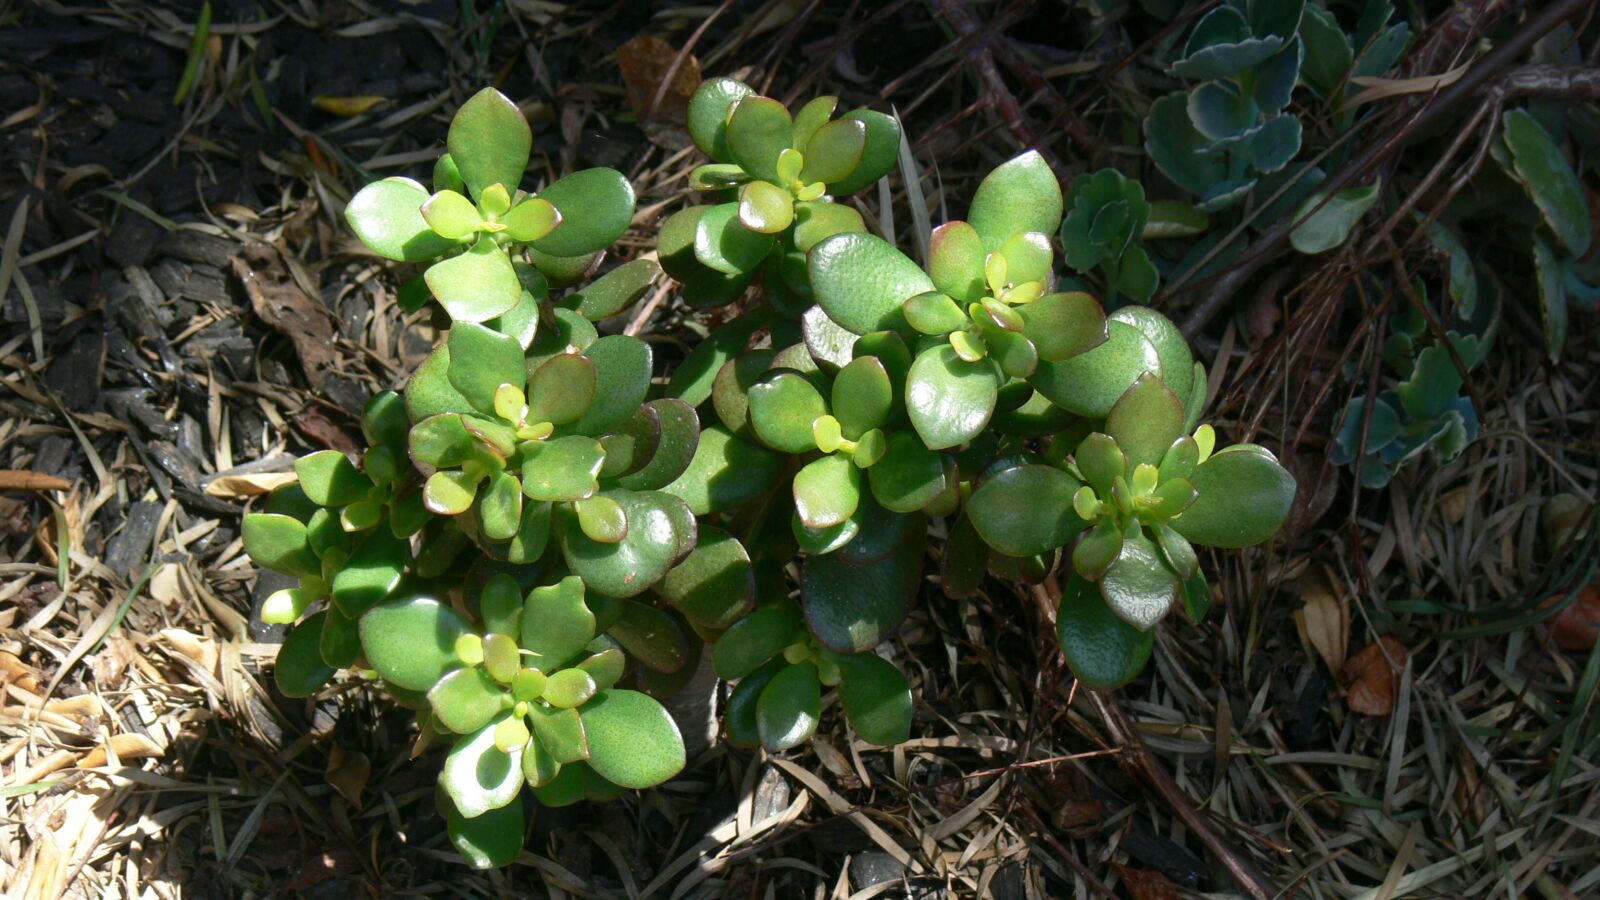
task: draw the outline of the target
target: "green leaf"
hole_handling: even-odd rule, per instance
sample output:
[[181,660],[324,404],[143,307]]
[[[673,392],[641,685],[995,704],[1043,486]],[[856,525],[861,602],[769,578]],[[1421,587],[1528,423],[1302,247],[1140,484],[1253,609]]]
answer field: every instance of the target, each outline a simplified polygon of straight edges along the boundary
[[641,790],[666,782],[682,770],[686,762],[685,748],[676,724],[663,706],[648,695],[630,690],[609,690],[597,694],[581,711],[590,749],[589,765],[608,781],[626,788]]
[[287,633],[277,655],[274,671],[274,682],[284,695],[292,698],[309,697],[330,680],[337,670],[324,661],[320,648],[323,625],[329,614],[326,609],[313,614],[292,627]]
[[721,163],[733,160],[727,144],[728,113],[732,106],[746,96],[755,93],[749,86],[730,78],[717,78],[702,82],[691,98],[687,113],[688,126],[692,139],[700,151]]
[[1305,7],[1299,34],[1305,45],[1305,55],[1300,74],[1303,82],[1325,100],[1332,98],[1350,69],[1354,57],[1350,42],[1332,13],[1314,4]]
[[832,372],[849,364],[853,357],[853,348],[859,337],[836,324],[820,306],[812,305],[802,313],[800,320],[803,343],[819,369]]
[[760,696],[775,675],[789,665],[782,657],[774,657],[759,668],[740,678],[729,697],[724,715],[729,743],[741,747],[755,747],[761,742],[757,714]]
[[1296,491],[1296,481],[1269,451],[1252,445],[1237,445],[1214,454],[1200,465],[1189,479],[1200,494],[1196,502],[1171,524],[1174,530],[1197,545],[1231,548],[1250,546],[1266,540],[1280,529],[1291,511]]
[[[919,514],[907,515],[886,514],[883,521],[864,520],[860,535],[836,552],[807,559],[802,572],[802,600],[810,632],[826,647],[840,653],[867,651],[892,635],[904,619],[921,585],[927,518]],[[883,553],[868,562],[856,554]]]
[[902,310],[906,322],[918,332],[928,335],[944,335],[959,331],[968,326],[969,319],[967,314],[952,297],[938,291],[930,291],[912,296],[905,301]]
[[793,495],[797,513],[806,526],[815,529],[829,528],[841,524],[854,513],[860,501],[861,474],[852,461],[843,455],[829,454],[806,464],[796,475],[793,484]]
[[748,394],[750,422],[756,434],[765,444],[779,451],[796,454],[816,448],[812,434],[812,422],[828,412],[826,402],[815,386],[804,376],[791,371],[779,371],[752,387]]
[[667,396],[677,398],[691,406],[698,406],[711,396],[716,377],[726,363],[745,348],[754,332],[767,324],[770,314],[765,307],[760,307],[727,323],[700,342],[674,371],[667,387]]
[[893,512],[908,513],[923,509],[947,488],[944,464],[941,454],[926,448],[913,432],[897,431],[888,435],[885,455],[869,470],[869,481],[873,496],[880,505]]
[[369,664],[387,681],[405,690],[424,691],[429,689],[446,673],[463,665],[455,650],[456,640],[471,630],[466,622],[452,609],[431,598],[414,597],[384,603],[366,612],[359,620],[362,647]]
[[683,474],[690,464],[700,441],[700,427],[698,418],[693,408],[678,399],[662,399],[651,401],[645,405],[654,412],[659,426],[659,438],[653,455],[637,470],[616,479],[616,485],[631,490],[659,490]]
[[1540,306],[1541,319],[1545,338],[1547,356],[1553,364],[1558,362],[1568,329],[1568,316],[1565,280],[1566,267],[1562,263],[1553,246],[1540,233],[1536,232],[1531,235]]
[[1211,144],[1194,128],[1187,111],[1187,95],[1180,91],[1163,96],[1153,103],[1144,122],[1145,150],[1161,172],[1177,185],[1194,194],[1205,195],[1214,185],[1223,181],[1227,174],[1221,156],[1204,152]]
[[595,325],[575,311],[559,306],[546,308],[541,315],[542,325],[526,353],[527,369],[532,371],[553,357],[566,353],[582,353],[595,343],[599,336]]
[[907,298],[933,289],[933,283],[919,266],[883,239],[866,233],[847,233],[833,236],[816,245],[808,256],[807,266],[817,302],[837,324],[856,334],[896,329],[902,320],[899,308]]
[[604,461],[604,451],[598,440],[581,435],[571,435],[526,445],[523,451],[522,489],[526,496],[535,501],[563,501],[580,500],[594,495],[599,490],[598,476]]
[[365,537],[332,579],[331,596],[334,603],[347,617],[355,618],[389,597],[399,585],[406,568],[411,562],[409,542],[395,537],[389,529],[380,528],[374,530]]
[[328,615],[324,620],[318,648],[325,663],[336,668],[346,668],[354,666],[360,655],[359,633],[355,622],[341,614],[335,606],[328,611]]
[[463,194],[467,188],[454,161],[449,154],[445,153],[436,160],[432,173],[432,183],[434,191],[452,190]]
[[845,114],[842,119],[861,121],[866,127],[866,137],[860,163],[848,176],[828,184],[832,195],[842,197],[854,193],[876,182],[895,167],[902,142],[901,129],[896,119],[878,111],[867,109],[855,109]]
[[1555,235],[1573,256],[1583,256],[1588,250],[1592,240],[1590,209],[1580,180],[1558,145],[1533,116],[1524,110],[1516,109],[1505,113],[1502,119],[1506,144],[1510,148],[1514,171]]
[[905,405],[913,426],[928,448],[936,450],[958,446],[976,437],[987,426],[995,408],[1000,379],[992,361],[965,362],[948,346],[941,346],[918,354],[908,374],[905,391]]
[[726,136],[728,149],[733,161],[755,178],[776,183],[780,181],[776,167],[778,155],[790,147],[793,139],[793,121],[788,110],[778,101],[757,95],[747,95],[739,100],[728,120]]
[[572,425],[574,431],[584,434],[601,434],[626,421],[647,397],[652,373],[652,353],[649,344],[634,337],[619,334],[602,337],[592,343],[583,353],[594,363],[596,374],[596,392],[594,401],[580,419]]
[[1113,320],[1108,322],[1108,340],[1088,351],[1060,361],[1041,361],[1031,380],[1036,389],[1058,406],[1080,415],[1099,418],[1107,415],[1114,404],[1139,376],[1147,372],[1164,374],[1157,348],[1134,326]]
[[799,180],[807,184],[821,182],[829,184],[844,180],[860,166],[866,144],[867,128],[865,123],[856,119],[842,118],[821,126],[803,147],[804,164]]
[[474,407],[450,382],[448,376],[450,361],[448,343],[436,346],[412,375],[404,390],[404,402],[411,421],[420,421],[439,414],[474,411]]
[[531,197],[525,199],[509,210],[500,220],[506,228],[506,233],[514,240],[520,242],[531,242],[539,240],[552,232],[562,221],[562,213],[548,200],[541,197]]
[[763,234],[773,235],[783,232],[794,220],[794,198],[789,192],[763,180],[746,183],[739,191],[738,221],[744,228]]
[[1141,631],[1147,631],[1169,612],[1181,593],[1181,583],[1177,576],[1166,567],[1155,544],[1140,530],[1124,536],[1120,554],[1099,580],[1100,592],[1111,611]]
[[527,377],[522,347],[517,340],[470,321],[459,321],[452,326],[448,338],[451,362],[447,373],[452,386],[479,411],[493,414],[495,393],[501,384],[510,384],[521,390]]
[[1106,342],[1109,336],[1106,316],[1098,301],[1088,294],[1080,292],[1053,293],[1018,308],[1024,322],[1024,333],[1035,346],[1041,361],[1060,361],[1085,353]]
[[742,543],[726,532],[711,526],[699,527],[699,541],[694,551],[665,575],[657,588],[659,594],[698,626],[714,629],[729,627],[754,606],[756,593],[755,575],[749,555]]
[[1210,226],[1210,218],[1191,204],[1173,200],[1157,200],[1150,202],[1150,213],[1141,235],[1143,239],[1149,240],[1191,237],[1204,233]]
[[543,695],[544,700],[557,708],[566,709],[575,709],[587,703],[597,692],[597,686],[588,672],[580,668],[569,668],[556,672],[549,676]]
[[971,225],[962,221],[951,221],[936,228],[931,232],[929,248],[929,273],[936,288],[941,292],[963,303],[978,302],[987,292],[984,277],[985,252],[982,239]]
[[688,648],[680,620],[664,610],[646,603],[634,601],[619,601],[622,615],[607,628],[606,634],[620,644],[630,657],[649,670],[666,674],[680,672],[688,659]]
[[477,511],[484,536],[492,540],[509,540],[520,531],[523,496],[521,485],[515,476],[502,471],[493,474],[488,478],[486,487],[477,496]]
[[511,538],[507,551],[507,558],[513,563],[532,563],[542,557],[548,545],[552,509],[551,503],[531,501],[523,504],[517,534]]
[[600,254],[596,252],[577,256],[559,256],[542,252],[535,244],[528,244],[521,248],[531,264],[530,268],[541,274],[549,286],[558,288],[570,286],[583,278],[591,270]]
[[654,282],[661,271],[660,265],[649,259],[637,259],[613,269],[583,288],[568,295],[559,302],[575,310],[591,321],[599,321],[618,314],[633,304]]
[[695,225],[693,253],[697,262],[714,270],[731,276],[755,271],[767,257],[774,243],[774,236],[749,229],[740,221],[740,203],[725,203],[709,208],[700,215]]
[[308,542],[306,525],[289,515],[253,513],[243,517],[241,529],[243,543],[250,558],[258,564],[279,573],[294,576],[317,576],[321,574],[321,563]]
[[1172,444],[1182,433],[1186,416],[1183,405],[1174,391],[1153,374],[1146,373],[1134,382],[1112,408],[1106,420],[1106,432],[1115,439],[1131,465],[1147,464],[1158,465]]
[[452,190],[442,190],[431,196],[422,206],[421,215],[435,233],[452,241],[460,240],[477,231],[483,223],[482,217],[473,203],[460,193]]
[[586,605],[584,583],[578,576],[568,576],[556,584],[535,588],[528,593],[523,607],[520,646],[535,654],[527,664],[546,673],[553,672],[576,658],[596,635],[595,616]]
[[500,316],[515,307],[521,298],[522,288],[510,261],[503,250],[491,238],[481,237],[466,252],[434,264],[425,271],[424,277],[429,289],[455,322],[481,322]]
[[522,786],[521,747],[509,753],[501,751],[495,744],[495,731],[499,723],[510,718],[509,713],[471,735],[459,739],[447,757],[439,781],[462,816],[471,819],[514,802]]
[[1023,557],[1046,553],[1064,545],[1087,524],[1074,511],[1072,497],[1083,486],[1075,477],[1052,466],[1026,464],[1005,470],[982,481],[967,503],[967,514],[978,533],[990,547],[1007,556]]
[[[532,423],[547,422],[557,425],[565,425],[582,417],[590,408],[597,394],[597,366],[586,356],[572,352],[552,357],[530,373],[528,379],[528,421]],[[522,361],[519,353],[518,359],[519,369]]]
[[487,579],[479,594],[479,610],[485,628],[489,631],[513,635],[519,634],[523,599],[521,592],[513,575],[501,572]]
[[1055,233],[1061,225],[1063,210],[1062,192],[1058,180],[1038,151],[1029,151],[997,167],[982,180],[974,196],[968,220],[982,238],[985,252],[997,251],[1010,237],[1027,232]]
[[428,690],[427,695],[436,723],[454,733],[469,734],[479,731],[503,710],[504,689],[481,667],[460,668],[447,674]]
[[531,245],[536,251],[556,257],[579,257],[607,248],[626,231],[633,218],[636,202],[634,188],[623,174],[614,169],[600,167],[576,171],[550,184],[539,196],[559,210],[561,223],[553,232]]
[[765,448],[737,439],[722,425],[703,428],[689,467],[675,480],[661,490],[682,498],[697,516],[738,507],[759,497],[775,486],[787,462],[783,456]]
[[777,673],[763,690],[757,704],[757,723],[762,745],[770,752],[779,752],[796,746],[810,739],[815,732],[820,716],[820,686],[816,666],[808,661],[790,666]]
[[513,801],[502,807],[487,811],[474,818],[467,818],[457,809],[451,809],[447,820],[447,831],[452,844],[474,869],[498,868],[510,865],[522,851],[526,826],[522,802]]
[[495,89],[486,87],[473,96],[457,111],[448,130],[447,143],[449,155],[464,182],[474,197],[480,197],[486,187],[499,183],[512,190],[518,187],[529,159],[532,137],[526,118],[512,101]]
[[1085,686],[1100,690],[1111,690],[1129,683],[1143,670],[1153,647],[1153,633],[1139,630],[1113,614],[1094,583],[1073,573],[1063,588],[1057,615],[1058,639],[1065,659],[1073,673]]
[[1137,328],[1152,344],[1161,363],[1159,373],[1162,379],[1180,399],[1188,398],[1193,384],[1194,360],[1187,341],[1174,323],[1156,310],[1139,304],[1119,308],[1106,317],[1111,321],[1121,322]]
[[1290,239],[1295,249],[1308,255],[1321,253],[1342,245],[1348,238],[1351,231],[1380,196],[1381,180],[1371,186],[1345,189],[1329,198],[1326,192],[1317,192],[1305,201],[1294,214],[1294,220],[1298,223],[1291,232]]
[[833,656],[840,669],[839,699],[852,726],[862,738],[874,744],[889,746],[903,742],[909,738],[914,708],[913,700],[905,678],[893,664],[872,653]]
[[598,594],[620,598],[632,597],[648,589],[660,579],[678,558],[679,538],[670,512],[654,495],[612,489],[601,494],[614,500],[622,507],[627,516],[628,532],[622,541],[610,544],[594,541],[575,527],[562,528],[562,549],[568,567]]
[[831,393],[831,406],[833,414],[843,427],[845,437],[855,441],[866,431],[884,426],[893,409],[895,397],[893,384],[883,363],[875,357],[865,356],[853,360],[843,367],[835,377]]
[[346,221],[364,244],[383,257],[403,262],[420,262],[436,258],[454,246],[455,241],[435,233],[424,219],[420,209],[430,196],[421,184],[406,178],[387,178],[366,185],[350,201],[345,210]]
[[571,708],[552,708],[539,704],[530,704],[529,715],[537,741],[556,764],[564,765],[588,759],[590,755],[590,747],[585,723],[579,711]]
[[782,652],[784,648],[804,638],[805,627],[798,610],[786,601],[775,605],[758,608],[729,627],[715,642],[712,648],[713,667],[720,678],[731,680],[743,678]]
[[1005,241],[997,252],[1005,259],[1007,267],[1006,281],[1013,284],[1020,284],[1028,282],[1047,282],[1050,276],[1054,258],[1049,236],[1040,232],[1025,232],[1013,236]]
[[804,150],[818,130],[828,123],[837,107],[838,96],[823,95],[814,98],[803,105],[794,117],[794,136],[793,147]]
[[838,203],[822,201],[795,202],[795,225],[792,235],[794,248],[802,254],[807,253],[822,240],[837,234],[866,231],[865,223],[860,213],[852,207]]
[[598,438],[606,455],[600,478],[605,479],[614,479],[624,474],[635,472],[644,466],[656,453],[662,436],[660,415],[655,407],[648,404],[639,406],[629,418]]

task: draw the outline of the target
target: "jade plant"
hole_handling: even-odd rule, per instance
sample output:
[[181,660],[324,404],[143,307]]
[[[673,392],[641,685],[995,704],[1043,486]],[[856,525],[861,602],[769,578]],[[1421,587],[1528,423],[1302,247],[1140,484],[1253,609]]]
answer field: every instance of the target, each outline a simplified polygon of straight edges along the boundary
[[1210,598],[1197,547],[1244,547],[1269,539],[1288,515],[1296,485],[1267,450],[1249,443],[1218,449],[1215,430],[1201,423],[1207,376],[1170,320],[1145,305],[1106,309],[1087,291],[1057,290],[1058,232],[1074,267],[1099,266],[1108,292],[1145,296],[1137,243],[1147,220],[1137,184],[1100,172],[1075,191],[1066,226],[1061,186],[1037,152],[1005,162],[979,184],[966,218],[935,229],[924,268],[831,198],[871,184],[891,168],[901,141],[893,119],[861,109],[833,119],[834,98],[817,99],[794,114],[735,81],[705,83],[690,108],[690,133],[714,162],[695,171],[695,187],[723,194],[720,204],[683,210],[661,226],[659,256],[685,304],[731,301],[759,277],[765,298],[724,323],[659,379],[651,343],[595,326],[630,306],[660,274],[646,257],[593,277],[605,248],[632,222],[633,189],[610,169],[575,173],[532,195],[519,187],[530,149],[526,120],[496,91],[478,93],[456,115],[432,193],[405,179],[383,179],[356,194],[347,215],[360,238],[383,256],[426,267],[402,292],[438,300],[451,327],[401,390],[379,393],[363,414],[364,454],[315,453],[243,523],[245,548],[257,563],[300,579],[267,599],[262,617],[289,626],[274,677],[285,696],[311,697],[347,668],[418,712],[418,752],[446,743],[438,798],[451,841],[474,866],[508,865],[520,852],[530,809],[613,797],[670,780],[687,762],[680,732],[657,698],[677,693],[703,663],[732,683],[723,730],[729,743],[780,753],[807,743],[824,720],[828,690],[855,736],[887,746],[910,736],[918,707],[888,643],[924,592],[933,549],[945,597],[969,596],[988,575],[1009,582],[1063,579],[1057,638],[1076,677],[1106,689],[1136,677],[1149,657],[1153,626],[1178,605],[1200,618]]

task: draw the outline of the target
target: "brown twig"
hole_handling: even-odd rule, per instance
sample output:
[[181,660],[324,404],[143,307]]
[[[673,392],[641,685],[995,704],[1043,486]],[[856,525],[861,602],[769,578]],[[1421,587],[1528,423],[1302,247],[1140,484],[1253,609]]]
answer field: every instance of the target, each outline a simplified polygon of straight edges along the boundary
[[1573,100],[1600,100],[1600,67],[1585,66],[1529,65],[1508,72],[1499,81],[1497,87],[1508,97],[1534,96],[1551,97]]
[[1041,146],[1038,136],[1028,121],[1017,98],[1006,83],[997,66],[993,49],[994,27],[999,21],[982,25],[962,0],[937,0],[937,8],[966,44],[965,57],[985,85],[987,103],[996,110],[1013,135],[1022,146],[1038,149],[1058,175],[1063,171],[1059,159],[1046,147]]
[[1256,900],[1269,900],[1279,894],[1254,863],[1220,836],[1149,750],[1126,715],[1108,694],[1091,690],[1086,693],[1100,716],[1111,740],[1127,750],[1117,759],[1130,774],[1141,778],[1157,791],[1172,810],[1229,872],[1240,887]]

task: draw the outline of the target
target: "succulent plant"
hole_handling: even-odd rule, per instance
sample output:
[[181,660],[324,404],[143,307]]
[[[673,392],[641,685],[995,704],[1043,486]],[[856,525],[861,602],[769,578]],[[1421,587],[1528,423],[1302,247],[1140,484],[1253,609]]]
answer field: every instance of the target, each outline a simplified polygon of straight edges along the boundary
[[[266,602],[266,618],[290,625],[275,677],[286,696],[312,696],[341,669],[353,669],[419,713],[420,743],[449,742],[438,795],[452,842],[474,866],[506,865],[522,849],[525,785],[543,807],[610,798],[672,778],[686,763],[681,734],[657,699],[687,682],[708,646],[713,670],[735,683],[726,712],[728,741],[779,753],[807,742],[818,728],[829,687],[855,735],[885,745],[908,738],[915,708],[910,683],[883,651],[923,590],[931,520],[947,516],[940,583],[947,597],[969,594],[984,576],[1036,581],[1071,557],[1057,635],[1069,665],[1085,683],[1109,688],[1135,677],[1150,654],[1150,630],[1177,602],[1199,618],[1210,600],[1194,546],[1243,547],[1269,538],[1286,518],[1295,483],[1265,449],[1246,444],[1215,451],[1212,428],[1198,425],[1207,378],[1173,323],[1144,305],[1105,311],[1088,292],[1054,291],[1052,236],[1064,227],[1061,187],[1038,153],[1026,153],[992,171],[978,187],[967,218],[934,230],[926,270],[865,228],[860,216],[828,199],[879,179],[893,163],[901,139],[892,119],[861,109],[831,121],[834,98],[815,100],[795,114],[725,78],[704,84],[690,109],[690,132],[715,162],[696,171],[696,186],[731,194],[722,204],[682,211],[662,225],[660,257],[690,303],[729,300],[758,276],[771,303],[747,309],[700,342],[659,387],[650,343],[594,325],[625,310],[659,275],[655,263],[636,259],[583,284],[598,255],[630,222],[633,190],[609,169],[578,172],[532,197],[516,188],[528,156],[527,125],[504,96],[480,92],[456,115],[434,193],[392,178],[358,192],[348,216],[362,240],[391,259],[426,263],[421,300],[438,299],[454,324],[400,392],[379,393],[362,418],[369,449],[356,462],[335,450],[311,454],[244,524],[245,549],[259,564],[301,579]],[[1106,171],[1082,181],[1064,235],[1073,266],[1100,268],[1108,289],[1141,296],[1154,286],[1136,242],[1148,218],[1138,185]]]

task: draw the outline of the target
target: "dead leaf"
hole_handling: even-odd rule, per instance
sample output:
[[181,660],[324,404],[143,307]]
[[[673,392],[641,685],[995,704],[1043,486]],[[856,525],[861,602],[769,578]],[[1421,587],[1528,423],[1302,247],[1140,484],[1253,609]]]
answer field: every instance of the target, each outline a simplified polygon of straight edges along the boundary
[[1055,828],[1075,837],[1081,837],[1096,830],[1104,817],[1101,801],[1091,798],[1066,800],[1057,808],[1053,817]]
[[327,449],[332,449],[349,454],[359,454],[363,449],[351,435],[315,407],[308,407],[294,419],[294,425],[313,442]]
[[[1600,633],[1600,586],[1590,585],[1580,591],[1578,598],[1558,612],[1545,623],[1553,640],[1561,649],[1573,652],[1587,652],[1593,648]],[[1557,594],[1542,603],[1541,608],[1553,606],[1565,599],[1566,594]]]
[[72,486],[72,482],[49,474],[22,470],[7,470],[0,470],[0,490],[69,490]]
[[115,691],[120,689],[126,673],[137,657],[137,650],[131,641],[119,634],[114,634],[108,637],[102,649],[90,659],[89,665],[98,688],[104,691]]
[[1375,76],[1354,76],[1349,82],[1366,89],[1345,101],[1346,107],[1352,107],[1387,97],[1415,93],[1430,92],[1443,89],[1458,80],[1469,68],[1469,64],[1463,64],[1444,73],[1408,78],[1392,79]]
[[[616,53],[622,77],[626,85],[630,106],[642,122],[684,124],[689,102],[701,81],[699,62],[693,54],[686,54],[674,71],[673,66],[680,52],[668,42],[653,35],[640,35],[619,46]],[[670,71],[672,80],[664,93],[659,90]],[[660,91],[661,99],[652,111],[651,105]]]
[[[164,750],[147,736],[135,733],[124,733],[111,737],[109,743],[120,763],[131,759],[164,757]],[[106,765],[110,757],[104,744],[91,750],[76,763],[77,769],[94,768]]]
[[7,684],[15,684],[19,687],[31,693],[37,693],[39,684],[35,670],[23,663],[20,658],[10,652],[0,651],[0,689]]
[[1165,875],[1159,872],[1141,870],[1114,863],[1130,897],[1134,900],[1178,900],[1179,895],[1175,886]]
[[334,787],[347,802],[359,809],[361,805],[361,797],[371,773],[370,759],[364,754],[358,751],[346,751],[340,744],[334,744],[329,754],[325,774],[326,781]]
[[1395,704],[1399,674],[1409,651],[1399,639],[1387,635],[1377,642],[1368,645],[1349,659],[1344,668],[1342,679],[1347,688],[1347,703],[1352,711],[1368,716],[1383,717],[1391,714]]
[[373,95],[355,96],[340,96],[318,95],[312,98],[312,103],[315,108],[339,117],[347,118],[360,115],[385,102],[386,97]]
[[278,487],[298,480],[294,471],[282,472],[225,475],[218,477],[204,486],[204,493],[209,496],[231,499],[246,499],[267,494]]
[[308,296],[296,283],[274,247],[258,242],[247,244],[232,260],[233,270],[242,282],[257,316],[292,340],[307,377],[314,388],[321,390],[330,364],[335,357],[333,329],[327,309],[319,298]]
[[1319,573],[1314,571],[1308,574],[1302,583],[1303,606],[1294,612],[1294,619],[1303,641],[1312,647],[1336,677],[1342,673],[1348,648],[1350,617],[1348,603],[1342,592],[1335,589],[1331,578],[1326,572]]

